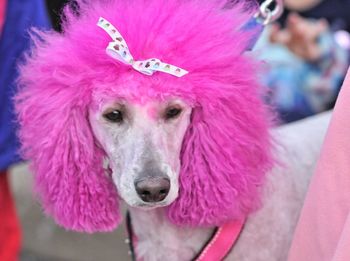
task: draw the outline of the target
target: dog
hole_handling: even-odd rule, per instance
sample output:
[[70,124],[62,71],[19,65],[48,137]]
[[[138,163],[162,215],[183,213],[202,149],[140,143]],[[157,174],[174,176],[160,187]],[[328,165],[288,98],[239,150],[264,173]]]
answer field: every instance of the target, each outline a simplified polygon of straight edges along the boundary
[[[255,31],[243,29],[253,16],[244,5],[228,3],[224,1],[138,0],[103,0],[87,3],[78,0],[79,10],[65,9],[63,33],[34,31],[33,48],[20,68],[19,91],[15,99],[20,131],[23,157],[30,160],[35,179],[35,190],[47,214],[53,217],[58,224],[68,229],[89,233],[114,230],[121,222],[119,200],[125,202],[130,212],[130,222],[135,258],[139,260],[274,260],[285,260],[295,224],[315,158],[306,163],[300,158],[299,169],[290,170],[285,162],[292,161],[291,155],[300,150],[307,152],[319,144],[324,132],[302,139],[302,143],[289,143],[284,150],[275,145],[280,140],[272,130],[272,113],[262,100],[263,88],[260,83],[261,63],[245,53],[255,35]],[[213,245],[225,225],[232,223],[237,229],[233,246],[212,250],[206,243],[214,234]],[[224,256],[207,258],[208,252],[216,255],[223,250]],[[285,176],[276,174],[276,169],[285,172]]]

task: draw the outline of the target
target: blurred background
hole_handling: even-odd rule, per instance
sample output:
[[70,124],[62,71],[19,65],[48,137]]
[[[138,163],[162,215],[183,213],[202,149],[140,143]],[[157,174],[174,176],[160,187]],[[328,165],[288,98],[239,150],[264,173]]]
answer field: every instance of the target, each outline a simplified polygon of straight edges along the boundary
[[[10,180],[17,208],[17,213],[20,219],[22,234],[22,247],[19,260],[24,261],[105,261],[117,260],[119,261],[130,260],[128,253],[129,249],[125,241],[127,234],[123,223],[117,230],[112,233],[105,233],[90,235],[66,231],[56,225],[52,219],[44,215],[39,204],[34,198],[32,192],[32,176],[28,169],[27,164],[19,164],[11,169],[11,176]],[[0,259],[2,261],[8,260]]]
[[[30,42],[27,30],[33,26],[46,30],[55,30],[61,33],[62,8],[69,0],[0,0],[0,202],[0,261],[10,261],[18,259],[26,261],[105,260],[129,260],[128,248],[125,243],[126,233],[122,227],[113,233],[89,235],[65,231],[44,215],[32,192],[32,177],[27,164],[22,162],[17,152],[19,144],[15,134],[17,127],[13,110],[12,98],[16,90],[17,65],[22,61],[24,52],[29,48]],[[350,0],[284,0],[285,10],[282,16],[277,22],[267,26],[253,51],[256,55],[266,63],[266,71],[260,80],[268,87],[264,100],[274,109],[278,124],[285,124],[305,118],[333,108],[349,64],[350,39],[349,35],[350,25]],[[79,12],[77,5],[71,1],[72,8]],[[255,3],[255,0],[247,0]]]
[[125,241],[127,234],[123,224],[114,233],[105,233],[91,235],[71,232],[66,231],[55,224],[52,219],[45,216],[32,191],[32,176],[28,168],[28,164],[22,162],[17,152],[19,145],[15,134],[17,127],[13,110],[12,98],[16,90],[15,78],[17,77],[17,66],[23,59],[23,53],[29,49],[30,42],[27,30],[33,26],[45,30],[61,30],[61,16],[63,5],[68,1],[40,0],[0,0],[0,130],[0,261],[89,261],[130,260],[128,253],[129,249]]

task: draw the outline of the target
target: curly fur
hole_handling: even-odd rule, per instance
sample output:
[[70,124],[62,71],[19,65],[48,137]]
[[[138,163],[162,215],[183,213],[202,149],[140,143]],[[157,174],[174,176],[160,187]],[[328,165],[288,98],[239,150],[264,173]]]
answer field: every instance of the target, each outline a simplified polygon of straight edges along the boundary
[[[102,166],[104,155],[94,139],[87,117],[88,111],[92,104],[100,104],[105,97],[122,97],[139,102],[149,99],[164,99],[169,96],[178,96],[193,105],[192,121],[184,139],[181,155],[180,192],[179,197],[168,209],[168,215],[171,221],[178,225],[203,226],[219,225],[226,220],[245,216],[260,206],[260,192],[266,174],[273,164],[268,113],[260,98],[261,90],[257,77],[259,65],[243,54],[254,33],[241,30],[252,15],[243,11],[242,6],[228,7],[223,1],[207,0],[108,0],[103,0],[87,5],[81,2],[79,16],[66,7],[65,14],[64,34],[59,34],[52,31],[39,33],[40,39],[34,40],[34,46],[25,63],[21,66],[20,91],[16,98],[18,117],[21,126],[19,136],[22,142],[22,150],[25,157],[31,160],[36,182],[36,190],[45,209],[60,224],[67,228],[90,232],[112,230],[120,221],[117,191]],[[141,74],[106,55],[105,49],[110,39],[106,33],[95,25],[100,15],[110,21],[123,35],[133,56],[139,60],[154,57],[188,70],[189,74],[180,79],[164,73],[157,73],[150,77]]]

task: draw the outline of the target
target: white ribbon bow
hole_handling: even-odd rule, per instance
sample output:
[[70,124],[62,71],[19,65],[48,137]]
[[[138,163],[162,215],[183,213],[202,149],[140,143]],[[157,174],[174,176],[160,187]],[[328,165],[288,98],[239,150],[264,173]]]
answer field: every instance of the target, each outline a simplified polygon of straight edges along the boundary
[[129,49],[124,39],[115,27],[104,18],[100,17],[97,25],[106,31],[113,40],[108,46],[106,49],[106,53],[113,58],[119,60],[125,64],[130,65],[136,70],[144,74],[149,75],[153,75],[154,72],[158,71],[173,75],[177,77],[181,77],[187,74],[188,71],[176,66],[170,64],[164,63],[158,59],[154,58],[149,59],[141,61],[135,61],[129,50]]

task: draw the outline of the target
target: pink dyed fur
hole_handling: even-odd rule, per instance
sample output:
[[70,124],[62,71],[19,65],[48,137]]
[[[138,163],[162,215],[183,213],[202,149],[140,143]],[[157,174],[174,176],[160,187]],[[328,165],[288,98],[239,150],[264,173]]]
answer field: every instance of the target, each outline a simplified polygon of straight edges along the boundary
[[[65,13],[67,19],[62,35],[52,32],[39,33],[41,40],[36,39],[34,47],[26,62],[21,68],[20,91],[16,98],[22,148],[24,156],[31,161],[35,177],[36,190],[45,209],[60,224],[67,228],[88,232],[113,230],[120,221],[117,192],[110,177],[102,167],[104,152],[97,146],[88,122],[88,109],[94,105],[99,106],[104,98],[121,97],[140,102],[147,99],[164,99],[169,96],[178,96],[194,106],[192,121],[185,138],[181,155],[182,167],[180,175],[180,196],[167,210],[171,221],[179,225],[202,226],[218,225],[227,220],[245,216],[260,206],[260,193],[265,175],[273,163],[269,130],[269,119],[267,111],[260,99],[261,89],[257,79],[258,65],[250,58],[241,55],[252,37],[251,33],[240,30],[251,16],[243,13],[241,7],[223,9],[223,1],[207,0],[147,0],[115,1],[95,1],[90,5],[81,4],[79,18],[67,9]],[[188,70],[189,74],[180,79],[164,73],[157,73],[152,76],[145,76],[106,55],[104,50],[110,41],[109,35],[95,25],[100,15],[110,21],[123,35],[134,57],[139,60],[155,57]]]

